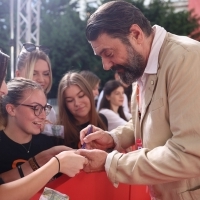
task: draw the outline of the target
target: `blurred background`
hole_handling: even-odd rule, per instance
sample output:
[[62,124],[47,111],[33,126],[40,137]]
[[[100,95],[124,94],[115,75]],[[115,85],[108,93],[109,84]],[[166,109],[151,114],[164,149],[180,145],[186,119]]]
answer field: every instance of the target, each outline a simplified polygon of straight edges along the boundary
[[[49,56],[52,64],[53,78],[53,86],[48,96],[50,103],[53,105],[56,97],[58,85],[61,78],[68,70],[90,70],[100,77],[101,81],[101,87],[103,87],[104,83],[110,79],[113,79],[113,72],[107,72],[103,70],[100,58],[94,56],[92,49],[85,37],[85,28],[88,17],[95,11],[97,7],[103,3],[108,2],[108,0],[0,0],[0,49],[11,56],[10,66],[7,73],[7,80],[14,77],[15,65],[17,57],[24,42],[29,42],[46,46],[50,48],[50,52]],[[141,9],[144,14],[150,21],[152,25],[157,24],[164,27],[168,31],[176,34],[189,36],[200,41],[200,31],[199,27],[200,21],[200,0],[173,0],[169,1],[161,0],[126,0]]]

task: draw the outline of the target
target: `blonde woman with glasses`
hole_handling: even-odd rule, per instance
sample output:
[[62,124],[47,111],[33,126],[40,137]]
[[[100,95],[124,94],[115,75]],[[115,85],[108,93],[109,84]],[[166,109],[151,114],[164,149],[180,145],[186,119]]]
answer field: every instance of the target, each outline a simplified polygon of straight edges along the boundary
[[[47,95],[51,88],[52,84],[52,73],[51,64],[50,60],[48,56],[49,50],[47,47],[43,46],[37,46],[31,43],[25,43],[18,57],[16,68],[16,77],[23,77],[35,81],[41,85],[46,95]],[[53,135],[53,133],[51,129],[52,128],[51,124],[56,124],[56,114],[54,109],[52,107],[51,111],[47,117],[47,120],[50,124],[46,124],[42,133],[46,134],[47,135]]]
[[[51,106],[47,104],[47,100],[41,85],[29,79],[19,78],[15,78],[7,83],[8,93],[2,97],[1,102],[2,103],[1,110],[1,119],[5,118],[3,122],[4,129],[0,131],[0,164],[0,176],[3,177],[5,182],[8,182],[17,179],[19,175],[22,177],[29,173],[29,169],[23,167],[22,164],[27,161],[41,152],[56,146],[59,146],[60,151],[68,150],[69,149],[62,144],[64,144],[63,139],[58,139],[57,137],[40,134],[44,126],[46,121],[46,117],[50,112]],[[36,169],[43,165],[47,160],[41,160],[36,157],[32,162],[37,167],[33,169]],[[19,173],[9,174],[5,172],[15,168],[18,169]]]

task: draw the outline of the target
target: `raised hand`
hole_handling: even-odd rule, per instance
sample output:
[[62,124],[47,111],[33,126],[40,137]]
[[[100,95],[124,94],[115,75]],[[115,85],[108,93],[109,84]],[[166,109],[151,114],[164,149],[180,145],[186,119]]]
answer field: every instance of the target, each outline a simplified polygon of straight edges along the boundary
[[109,148],[113,148],[115,146],[113,138],[106,132],[99,128],[95,126],[92,126],[92,133],[88,135],[87,136],[88,129],[89,129],[91,125],[90,125],[85,128],[81,130],[80,134],[80,138],[81,144],[86,143],[86,149],[96,149],[107,150]]

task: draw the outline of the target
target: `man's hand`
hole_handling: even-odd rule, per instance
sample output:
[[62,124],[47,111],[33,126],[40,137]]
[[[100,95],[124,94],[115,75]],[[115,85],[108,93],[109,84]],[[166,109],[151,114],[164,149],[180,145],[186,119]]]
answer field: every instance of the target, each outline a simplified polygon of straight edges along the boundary
[[107,156],[107,153],[104,151],[96,149],[92,150],[81,149],[77,150],[77,152],[78,153],[83,156],[87,158],[88,159],[88,163],[85,165],[83,170],[86,172],[91,172],[104,171],[105,169],[104,165],[105,165],[106,160]]
[[86,148],[89,149],[96,149],[107,150],[109,148],[113,148],[115,146],[113,138],[108,133],[97,127],[93,126],[92,127],[92,133],[88,135],[87,136],[88,129],[89,129],[91,125],[90,125],[85,128],[81,130],[80,134],[80,138],[81,144],[86,143]]

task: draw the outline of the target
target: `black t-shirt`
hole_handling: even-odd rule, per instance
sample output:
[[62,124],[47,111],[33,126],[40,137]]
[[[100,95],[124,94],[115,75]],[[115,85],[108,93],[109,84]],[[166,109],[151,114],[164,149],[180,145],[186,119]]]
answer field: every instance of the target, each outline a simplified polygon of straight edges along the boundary
[[98,113],[101,119],[106,126],[107,130],[108,128],[108,121],[106,117],[104,117],[106,116],[101,113]]
[[[22,145],[13,141],[2,131],[0,131],[0,173],[2,173],[10,170],[23,163],[32,157],[43,151],[55,146],[64,144],[64,140],[56,137],[44,135],[44,134],[33,135],[32,138],[31,144],[30,146],[30,142]],[[29,149],[29,153],[27,153],[28,148]]]
[[[75,140],[73,141],[75,142],[71,142],[71,144],[66,145],[74,149],[78,149],[81,148],[80,140],[79,137]],[[77,126],[78,130],[78,132],[79,134],[81,130],[87,127],[90,123],[88,122],[85,123]],[[108,123],[107,119],[103,114],[99,113],[99,115],[101,119],[106,126],[107,127],[108,127]]]

